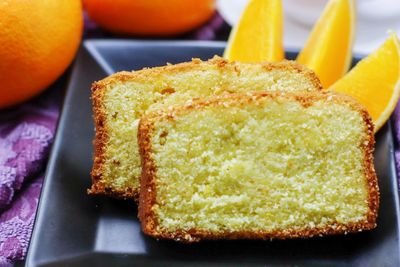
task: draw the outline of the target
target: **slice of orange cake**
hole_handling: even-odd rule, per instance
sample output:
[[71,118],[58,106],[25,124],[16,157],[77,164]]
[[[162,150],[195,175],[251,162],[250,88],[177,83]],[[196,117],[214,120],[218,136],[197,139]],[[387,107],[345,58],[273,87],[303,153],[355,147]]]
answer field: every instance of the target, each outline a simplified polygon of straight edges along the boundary
[[92,170],[92,186],[88,193],[97,194],[106,194],[126,198],[137,197],[139,192],[140,162],[137,143],[137,128],[140,117],[153,110],[167,106],[182,103],[194,98],[207,97],[215,95],[253,91],[274,91],[278,90],[291,91],[312,91],[321,90],[320,82],[313,72],[302,67],[294,62],[288,61],[277,63],[251,64],[228,62],[222,58],[216,57],[208,61],[203,61],[196,59],[190,62],[153,68],[132,72],[122,72],[114,74],[93,84],[92,91],[93,108],[96,133],[94,143],[95,147],[94,162]]
[[223,96],[154,112],[141,118],[138,135],[142,166],[141,188],[139,207],[139,215],[144,233],[154,237],[189,242],[205,239],[272,238],[288,238],[356,232],[375,228],[379,198],[379,191],[373,163],[374,133],[370,116],[365,109],[351,98],[333,93],[309,92],[257,92]]

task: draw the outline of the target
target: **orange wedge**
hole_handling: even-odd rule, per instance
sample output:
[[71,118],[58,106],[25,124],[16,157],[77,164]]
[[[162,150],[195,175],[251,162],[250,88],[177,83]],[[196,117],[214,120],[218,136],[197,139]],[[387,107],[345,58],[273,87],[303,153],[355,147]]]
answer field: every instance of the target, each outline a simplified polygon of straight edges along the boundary
[[350,72],[328,89],[349,95],[356,99],[367,108],[374,122],[376,132],[386,122],[393,111],[398,101],[400,94],[400,45],[396,34],[392,34],[378,49],[358,63]]
[[250,1],[242,14],[240,20],[232,30],[223,57],[231,61],[251,62],[278,61],[284,59],[284,52],[282,43],[283,35],[283,16],[281,0],[250,0]]
[[298,62],[305,65],[316,72],[321,81],[324,88],[328,87],[344,75],[349,69],[352,57],[353,35],[354,35],[355,13],[354,0],[330,0],[324,10],[321,16],[315,25],[303,49],[300,53],[297,59]]

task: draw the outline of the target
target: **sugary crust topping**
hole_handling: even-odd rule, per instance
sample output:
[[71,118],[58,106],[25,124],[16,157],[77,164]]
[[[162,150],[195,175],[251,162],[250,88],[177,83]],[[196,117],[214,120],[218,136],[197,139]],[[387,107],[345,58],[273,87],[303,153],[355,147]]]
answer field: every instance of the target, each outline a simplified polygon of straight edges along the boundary
[[104,88],[112,84],[135,80],[145,82],[150,77],[162,74],[169,74],[191,70],[195,70],[197,68],[204,68],[216,66],[222,70],[231,69],[238,71],[247,66],[256,65],[260,66],[267,72],[274,70],[284,70],[297,73],[301,73],[308,77],[315,87],[321,90],[323,89],[319,79],[314,72],[304,66],[299,64],[294,61],[286,60],[274,63],[267,62],[261,63],[246,63],[230,62],[218,56],[214,56],[213,58],[207,61],[203,61],[197,58],[192,59],[192,61],[177,64],[151,68],[145,68],[141,70],[129,72],[128,71],[124,71],[113,74],[104,79],[94,83],[92,89],[94,91]]

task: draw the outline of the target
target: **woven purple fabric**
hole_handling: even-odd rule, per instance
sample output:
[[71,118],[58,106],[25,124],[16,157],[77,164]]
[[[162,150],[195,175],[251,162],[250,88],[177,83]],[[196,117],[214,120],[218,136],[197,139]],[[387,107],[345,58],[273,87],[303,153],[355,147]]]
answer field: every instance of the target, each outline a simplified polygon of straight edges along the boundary
[[37,98],[19,106],[8,110],[0,111],[0,266],[11,265],[14,261],[23,259],[27,250],[30,238],[38,200],[43,179],[39,172],[43,170],[53,138],[63,91],[56,86]]
[[15,260],[23,259],[26,254],[34,221],[38,200],[44,177],[40,176],[31,181],[27,186],[22,189],[17,198],[13,202],[8,210],[7,210],[0,215],[0,266],[11,266]]

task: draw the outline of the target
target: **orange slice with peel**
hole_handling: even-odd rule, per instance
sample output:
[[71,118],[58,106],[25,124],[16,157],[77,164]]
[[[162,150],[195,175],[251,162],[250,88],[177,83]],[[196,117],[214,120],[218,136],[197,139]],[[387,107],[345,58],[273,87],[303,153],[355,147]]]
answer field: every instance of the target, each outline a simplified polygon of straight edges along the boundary
[[322,14],[313,29],[304,47],[298,56],[297,61],[315,71],[321,82],[324,88],[327,88],[344,75],[349,69],[352,57],[352,49],[354,36],[355,14],[354,0],[330,0],[326,6]]
[[223,57],[231,61],[252,62],[275,61],[280,61],[284,59],[284,53],[282,41],[283,37],[283,13],[281,0],[250,0],[250,1],[242,14],[240,20],[232,30]]
[[381,128],[383,124],[387,121],[394,109],[398,101],[400,94],[400,46],[399,39],[393,32],[390,37],[378,49],[362,60],[345,76],[330,87],[329,89],[338,92],[344,93],[353,97],[366,107],[374,122],[375,126],[375,132]]

